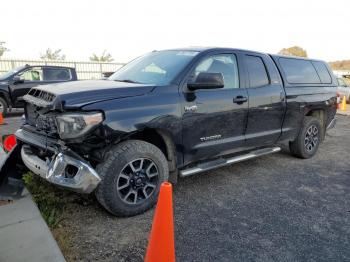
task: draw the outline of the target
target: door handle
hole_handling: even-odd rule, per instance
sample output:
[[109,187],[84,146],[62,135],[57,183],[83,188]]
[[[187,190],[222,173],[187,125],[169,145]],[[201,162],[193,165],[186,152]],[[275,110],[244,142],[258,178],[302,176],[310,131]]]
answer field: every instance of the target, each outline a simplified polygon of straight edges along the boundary
[[243,96],[238,96],[234,98],[233,99],[233,103],[242,104],[245,102],[247,102],[248,98]]

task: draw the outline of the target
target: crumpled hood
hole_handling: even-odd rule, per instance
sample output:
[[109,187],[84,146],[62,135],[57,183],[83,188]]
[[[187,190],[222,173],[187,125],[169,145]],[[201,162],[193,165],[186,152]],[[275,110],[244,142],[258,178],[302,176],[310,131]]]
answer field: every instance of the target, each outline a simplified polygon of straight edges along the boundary
[[[106,80],[86,80],[82,81],[74,81],[70,82],[53,84],[38,86],[34,88],[39,91],[43,91],[55,96],[53,103],[57,105],[59,102],[64,107],[80,107],[84,105],[105,100],[127,97],[140,96],[152,91],[154,87],[153,85],[139,84],[121,82]],[[32,89],[29,94],[29,95],[33,94]]]

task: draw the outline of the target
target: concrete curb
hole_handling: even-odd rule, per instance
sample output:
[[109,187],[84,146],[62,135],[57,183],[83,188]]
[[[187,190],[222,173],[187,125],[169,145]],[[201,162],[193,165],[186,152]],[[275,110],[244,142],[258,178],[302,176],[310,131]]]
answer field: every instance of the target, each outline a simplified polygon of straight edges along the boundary
[[20,199],[11,204],[0,206],[0,261],[13,262],[23,261],[30,262],[44,262],[48,261],[57,262],[64,262],[65,260],[61,252],[46,223],[43,219],[29,192],[25,189],[23,193],[23,198]]

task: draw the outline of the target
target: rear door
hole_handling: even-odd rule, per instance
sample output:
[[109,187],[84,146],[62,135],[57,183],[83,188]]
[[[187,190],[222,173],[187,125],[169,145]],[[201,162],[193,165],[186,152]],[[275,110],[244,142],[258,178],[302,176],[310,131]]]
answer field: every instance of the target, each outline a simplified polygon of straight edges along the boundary
[[280,136],[286,105],[285,94],[281,79],[276,67],[270,57],[267,55],[252,53],[244,53],[244,64],[248,77],[247,89],[249,97],[249,105],[247,129],[245,133],[247,144],[247,146],[259,147],[272,144],[276,142]]
[[244,131],[246,126],[248,107],[248,102],[247,92],[245,88],[243,79],[239,77],[239,72],[242,65],[239,59],[237,59],[237,53],[221,53],[208,55],[200,60],[193,68],[187,81],[195,77],[201,72],[222,73],[224,78],[224,88],[218,89],[189,91],[185,84],[182,95],[183,95],[183,139],[184,161],[185,165],[196,161],[210,158],[242,150],[245,145]]

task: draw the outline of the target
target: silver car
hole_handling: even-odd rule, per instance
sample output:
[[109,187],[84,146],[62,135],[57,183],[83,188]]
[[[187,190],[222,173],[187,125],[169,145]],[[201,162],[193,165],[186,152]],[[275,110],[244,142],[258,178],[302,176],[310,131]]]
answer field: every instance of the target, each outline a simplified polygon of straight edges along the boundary
[[339,77],[337,78],[338,82],[338,86],[337,90],[340,96],[340,99],[343,99],[344,95],[346,97],[346,101],[349,102],[350,102],[350,87],[344,79],[344,78]]

